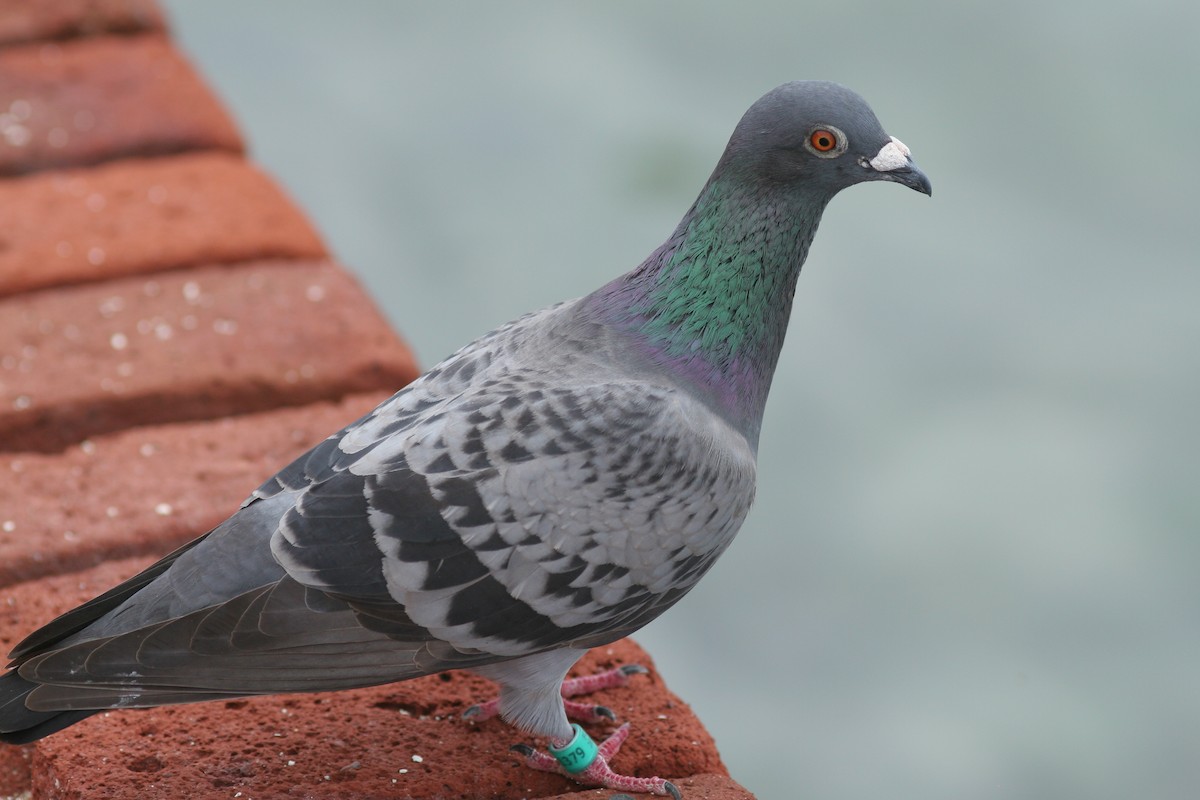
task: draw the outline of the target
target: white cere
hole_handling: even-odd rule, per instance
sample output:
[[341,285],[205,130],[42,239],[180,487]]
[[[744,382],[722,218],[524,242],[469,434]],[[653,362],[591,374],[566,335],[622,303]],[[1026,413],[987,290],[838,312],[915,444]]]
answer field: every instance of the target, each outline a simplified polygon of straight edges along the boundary
[[907,166],[909,162],[910,149],[895,137],[891,137],[889,142],[883,146],[877,155],[868,162],[873,169],[882,172],[890,171]]

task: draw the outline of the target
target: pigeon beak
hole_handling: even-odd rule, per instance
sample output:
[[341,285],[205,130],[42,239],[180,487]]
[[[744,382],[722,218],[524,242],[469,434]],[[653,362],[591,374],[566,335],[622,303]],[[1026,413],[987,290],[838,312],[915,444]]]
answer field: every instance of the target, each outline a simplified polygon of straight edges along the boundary
[[884,145],[873,159],[860,158],[861,166],[876,173],[869,176],[868,180],[886,180],[899,183],[929,196],[932,194],[930,179],[915,165],[908,147],[894,137]]

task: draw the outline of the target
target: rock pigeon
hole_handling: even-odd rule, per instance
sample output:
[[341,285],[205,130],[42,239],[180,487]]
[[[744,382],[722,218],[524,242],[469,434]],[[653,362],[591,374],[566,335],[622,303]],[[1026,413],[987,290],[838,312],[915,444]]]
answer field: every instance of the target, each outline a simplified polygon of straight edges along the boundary
[[836,83],[803,81],[784,84],[762,97],[745,113],[700,195],[669,238],[635,269],[583,297],[528,314],[479,338],[270,478],[227,520],[136,576],[32,633],[11,652],[11,671],[0,677],[0,741],[28,743],[103,709],[153,706],[260,694],[358,688],[464,667],[498,682],[500,697],[473,710],[479,720],[496,713],[523,731],[547,739],[551,756],[523,746],[529,766],[560,771],[587,785],[680,796],[668,780],[619,775],[608,765],[627,728],[597,745],[567,714],[593,721],[603,714],[563,696],[624,682],[639,670],[633,666],[563,684],[567,672],[586,650],[623,638],[657,617],[689,591],[729,545],[754,499],[757,449],[764,407],[786,329],[797,279],[825,206],[839,190],[864,181],[892,181],[930,195],[930,183],[861,97]]

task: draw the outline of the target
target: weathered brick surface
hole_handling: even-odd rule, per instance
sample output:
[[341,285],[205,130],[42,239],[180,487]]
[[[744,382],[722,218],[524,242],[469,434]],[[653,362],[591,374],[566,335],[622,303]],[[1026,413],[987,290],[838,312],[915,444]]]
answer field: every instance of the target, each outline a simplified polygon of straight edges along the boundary
[[268,177],[242,159],[227,154],[205,153],[161,159],[124,161],[95,168],[46,173],[0,182],[0,297],[33,289],[213,263],[226,263],[265,258],[320,258],[327,252],[311,225]]
[[7,112],[0,135],[0,174],[15,174],[50,168],[93,164],[120,157],[158,155],[213,148],[241,152],[243,144],[230,118],[180,54],[162,36],[151,34],[121,37],[106,36],[55,43],[37,43],[0,49],[0,108]]
[[389,393],[377,391],[340,400],[206,421],[134,428],[95,438],[56,454],[26,453],[0,454],[0,587],[44,576],[74,571],[127,555],[165,552],[210,529],[234,511],[261,482],[317,442],[386,399]]
[[49,40],[114,33],[130,33],[162,30],[164,26],[162,14],[153,0],[0,0],[0,46],[38,40]]
[[[231,797],[264,798],[549,798],[580,789],[565,777],[529,770],[509,748],[526,738],[497,718],[476,725],[461,718],[463,709],[495,694],[495,685],[466,673],[450,673],[373,688],[332,693],[287,695],[98,715],[37,744],[32,789],[37,798],[227,798]],[[633,732],[614,762],[617,769],[640,775],[690,776],[724,772],[711,738],[687,705],[668,691],[656,673],[633,681],[629,687],[595,695],[633,725]],[[623,663],[653,663],[631,640],[588,654],[574,674],[585,674]],[[688,795],[689,800],[700,797],[737,797],[745,795]],[[589,792],[592,798],[606,798],[612,793]],[[594,735],[602,736],[607,728],[594,725]]]
[[347,272],[329,262],[252,262],[227,267],[217,266],[22,295],[0,301],[0,450],[53,450],[94,435],[131,426],[218,416],[311,402],[374,389],[399,389],[417,375],[411,354]]

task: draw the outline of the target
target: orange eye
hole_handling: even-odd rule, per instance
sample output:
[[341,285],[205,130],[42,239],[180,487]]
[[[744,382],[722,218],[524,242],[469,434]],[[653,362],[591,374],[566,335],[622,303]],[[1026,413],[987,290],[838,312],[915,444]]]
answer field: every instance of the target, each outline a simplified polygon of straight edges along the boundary
[[837,137],[833,132],[826,129],[817,129],[810,134],[809,143],[815,151],[822,153],[831,152],[837,145]]

